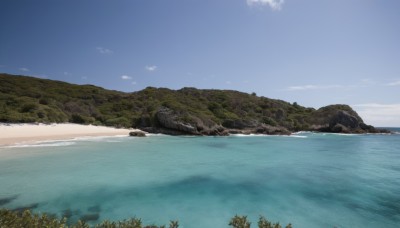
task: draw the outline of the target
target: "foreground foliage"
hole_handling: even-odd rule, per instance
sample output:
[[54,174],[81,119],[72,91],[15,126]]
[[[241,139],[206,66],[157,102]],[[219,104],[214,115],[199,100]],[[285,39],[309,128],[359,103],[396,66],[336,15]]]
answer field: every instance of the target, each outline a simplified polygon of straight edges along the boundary
[[[251,222],[247,220],[247,216],[241,216],[237,215],[231,219],[229,223],[229,225],[235,228],[250,228],[251,226]],[[261,228],[281,228],[283,227],[279,223],[273,223],[267,220],[265,217],[261,216],[260,217],[258,223],[258,227]],[[292,226],[293,225],[289,224],[284,227],[286,228],[292,228]]]
[[[136,218],[115,222],[106,220],[96,225],[90,225],[84,221],[79,220],[74,224],[70,224],[66,218],[59,219],[43,214],[33,214],[28,210],[21,212],[4,209],[0,209],[0,227],[15,228],[39,228],[43,227],[52,228],[87,228],[91,227],[98,228],[166,228],[165,224],[161,226],[153,225],[143,225],[141,219]],[[247,220],[247,216],[239,216],[237,215],[230,220],[229,225],[235,228],[250,228],[251,223]],[[258,228],[283,228],[279,223],[272,223],[261,216],[258,222]],[[178,221],[170,221],[169,228],[178,228],[179,225]],[[291,223],[284,227],[287,228],[292,228]]]

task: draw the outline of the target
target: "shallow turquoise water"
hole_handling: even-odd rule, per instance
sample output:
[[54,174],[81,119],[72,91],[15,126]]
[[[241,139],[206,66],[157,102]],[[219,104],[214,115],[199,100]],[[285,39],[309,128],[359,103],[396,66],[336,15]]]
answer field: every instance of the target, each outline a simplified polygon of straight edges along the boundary
[[172,219],[178,219],[182,227],[196,228],[213,227],[226,227],[230,218],[236,214],[248,215],[255,227],[259,215],[265,215],[268,219],[286,224],[290,222],[296,227],[399,227],[400,221],[400,135],[342,135],[302,133],[294,137],[274,136],[189,137],[155,136],[140,138],[119,137],[50,142],[43,143],[34,147],[0,148],[0,207],[14,208],[33,206],[33,211],[69,215],[73,221],[85,215],[99,215],[98,221],[105,219],[119,220],[135,216],[143,219],[144,223],[166,224]]

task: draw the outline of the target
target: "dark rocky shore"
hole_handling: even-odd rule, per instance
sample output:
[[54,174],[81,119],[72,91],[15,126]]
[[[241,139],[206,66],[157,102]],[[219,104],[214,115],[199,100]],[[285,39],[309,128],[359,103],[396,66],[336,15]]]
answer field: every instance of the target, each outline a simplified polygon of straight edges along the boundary
[[[158,110],[156,116],[159,126],[155,127],[148,126],[140,127],[141,130],[151,133],[160,133],[170,135],[213,135],[224,136],[232,134],[256,134],[279,135],[290,135],[294,132],[282,126],[273,126],[253,120],[248,121],[242,120],[235,120],[224,125],[215,124],[207,125],[200,120],[194,123],[185,123],[181,121],[179,115],[172,110],[165,107],[163,107]],[[308,131],[334,133],[362,134],[369,133],[390,133],[390,131],[383,129],[378,129],[370,125],[365,124],[355,111],[348,106],[346,111],[337,108],[337,105],[330,105],[322,108],[316,111],[310,118],[312,125],[308,128],[301,130]]]

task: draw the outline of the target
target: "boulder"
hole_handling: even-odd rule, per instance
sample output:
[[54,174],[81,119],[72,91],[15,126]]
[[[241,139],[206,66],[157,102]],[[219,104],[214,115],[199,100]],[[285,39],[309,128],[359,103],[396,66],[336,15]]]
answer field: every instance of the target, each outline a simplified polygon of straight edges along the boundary
[[145,132],[141,131],[133,131],[129,133],[129,136],[136,137],[145,137],[146,136]]

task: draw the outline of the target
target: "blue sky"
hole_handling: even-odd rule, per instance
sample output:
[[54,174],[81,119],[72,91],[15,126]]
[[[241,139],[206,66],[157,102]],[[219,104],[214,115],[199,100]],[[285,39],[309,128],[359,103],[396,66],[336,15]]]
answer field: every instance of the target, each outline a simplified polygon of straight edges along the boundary
[[148,86],[163,87],[177,89],[187,86],[212,89],[232,89],[247,92],[255,92],[259,95],[289,101],[316,108],[330,104],[342,103],[349,104],[358,111],[367,123],[379,126],[400,126],[400,1],[394,0],[171,0],[0,0],[0,72],[28,75],[80,84],[94,84],[105,88],[129,92],[140,90]]

